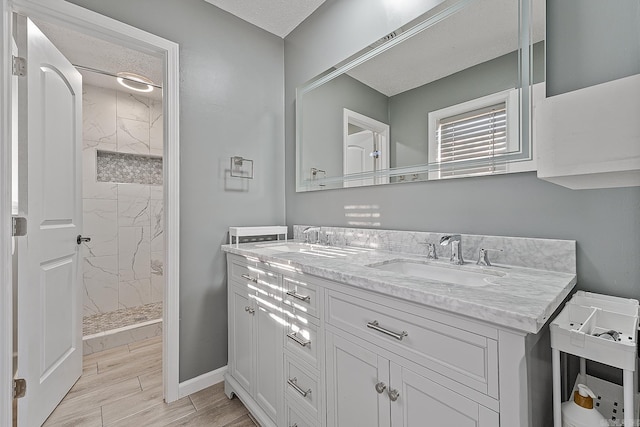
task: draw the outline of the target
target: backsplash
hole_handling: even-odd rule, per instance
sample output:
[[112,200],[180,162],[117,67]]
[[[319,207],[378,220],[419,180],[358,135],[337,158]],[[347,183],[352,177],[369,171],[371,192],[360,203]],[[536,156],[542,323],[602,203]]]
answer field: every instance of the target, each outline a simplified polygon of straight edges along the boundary
[[[490,251],[489,256],[492,263],[518,266],[567,273],[576,274],[576,242],[571,240],[563,240],[462,234],[463,258],[468,262],[477,262],[479,248],[492,249],[502,249],[502,251]],[[372,248],[392,252],[421,255],[427,255],[427,248],[426,243],[435,243],[437,254],[440,259],[449,259],[451,248],[438,245],[441,237],[446,234],[454,234],[443,232],[423,232],[333,227],[321,227],[322,238],[330,245]],[[293,239],[305,240],[302,232],[307,226],[293,225]]]
[[[113,159],[138,159],[142,157],[153,160],[156,175],[162,171],[162,102],[151,98],[92,86],[83,86],[83,202],[84,234],[92,238],[91,242],[83,243],[84,257],[83,273],[84,293],[84,317],[162,301],[164,289],[163,269],[164,251],[163,187],[162,181],[142,180],[140,174],[145,174],[149,165],[129,168]],[[104,173],[117,182],[102,182],[98,177],[98,155],[112,157],[113,167]]]

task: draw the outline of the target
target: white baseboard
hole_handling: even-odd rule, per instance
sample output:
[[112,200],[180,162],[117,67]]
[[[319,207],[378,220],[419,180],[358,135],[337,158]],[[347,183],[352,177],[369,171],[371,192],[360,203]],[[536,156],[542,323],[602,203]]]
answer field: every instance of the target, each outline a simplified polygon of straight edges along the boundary
[[227,366],[225,366],[180,383],[178,388],[179,394],[179,398],[181,398],[189,395],[216,384],[224,381],[224,375],[227,371]]

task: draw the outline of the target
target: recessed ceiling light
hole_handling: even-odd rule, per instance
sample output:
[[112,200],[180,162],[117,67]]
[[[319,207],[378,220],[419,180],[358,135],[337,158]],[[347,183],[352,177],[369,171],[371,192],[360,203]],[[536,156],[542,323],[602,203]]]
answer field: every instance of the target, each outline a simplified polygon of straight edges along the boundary
[[120,72],[116,74],[118,83],[127,88],[134,91],[143,92],[147,93],[153,91],[154,87],[153,86],[154,83],[149,79],[143,76],[134,73],[126,72]]

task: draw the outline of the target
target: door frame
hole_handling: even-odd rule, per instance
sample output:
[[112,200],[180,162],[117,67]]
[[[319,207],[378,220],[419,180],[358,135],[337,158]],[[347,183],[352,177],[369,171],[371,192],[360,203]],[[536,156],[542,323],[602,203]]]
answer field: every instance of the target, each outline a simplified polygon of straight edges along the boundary
[[33,18],[37,18],[141,51],[162,56],[164,60],[163,103],[164,125],[164,152],[165,250],[163,322],[163,384],[165,401],[171,402],[179,399],[179,175],[179,44],[62,0],[0,0],[2,44],[0,48],[0,77],[0,216],[0,385],[0,421],[0,425],[11,425],[12,401],[13,316],[12,311],[11,212],[11,85],[12,63],[11,55],[12,13],[16,12]]

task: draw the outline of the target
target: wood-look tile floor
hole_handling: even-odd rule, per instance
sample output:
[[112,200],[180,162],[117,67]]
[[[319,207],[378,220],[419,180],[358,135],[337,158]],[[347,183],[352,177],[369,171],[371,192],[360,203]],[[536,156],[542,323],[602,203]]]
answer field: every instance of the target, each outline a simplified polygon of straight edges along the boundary
[[62,426],[87,427],[118,426],[169,426],[256,427],[247,410],[237,397],[230,401],[223,392],[223,382],[169,404],[164,403],[163,399],[161,366],[162,362],[162,345],[161,336],[85,356],[82,376],[45,423],[45,427]]

